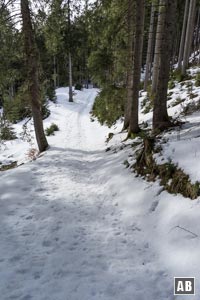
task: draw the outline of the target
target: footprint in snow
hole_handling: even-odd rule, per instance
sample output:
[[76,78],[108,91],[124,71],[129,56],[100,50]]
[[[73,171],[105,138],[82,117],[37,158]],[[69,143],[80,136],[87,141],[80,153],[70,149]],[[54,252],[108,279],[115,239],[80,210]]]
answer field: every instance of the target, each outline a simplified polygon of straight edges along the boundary
[[36,191],[34,192],[42,192],[46,190],[43,188],[38,188],[34,190]]
[[21,234],[23,235],[21,236],[25,237],[30,235],[30,233],[26,232],[25,232]]
[[22,191],[29,191],[30,189],[30,187],[26,187],[22,188]]
[[51,241],[45,240],[47,241],[43,241],[42,246],[45,247],[50,247],[51,245]]
[[22,274],[25,274],[29,272],[29,270],[27,269],[18,269],[16,272],[16,273],[24,275]]
[[17,212],[15,211],[8,211],[6,215],[8,216],[12,216]]
[[40,277],[41,277],[39,273],[36,273],[35,272],[34,277],[35,280],[40,279]]
[[22,259],[21,255],[16,255],[12,257],[8,260],[12,263],[16,262]]
[[61,228],[61,226],[59,225],[55,225],[57,226],[53,227],[51,231],[54,232],[56,232],[60,230]]
[[28,294],[29,295],[27,295],[20,299],[21,300],[31,300],[32,298],[32,296]]
[[116,232],[114,233],[116,236],[121,235],[121,232]]

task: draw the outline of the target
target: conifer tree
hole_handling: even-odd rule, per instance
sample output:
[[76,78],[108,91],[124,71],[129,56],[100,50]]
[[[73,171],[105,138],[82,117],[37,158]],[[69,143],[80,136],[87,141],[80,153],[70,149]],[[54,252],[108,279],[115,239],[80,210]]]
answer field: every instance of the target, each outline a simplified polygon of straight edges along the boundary
[[156,54],[156,66],[153,67],[156,71],[156,83],[154,96],[153,119],[153,127],[154,131],[159,130],[163,130],[172,124],[171,123],[168,116],[167,109],[167,93],[169,77],[170,68],[171,52],[172,54],[173,37],[177,1],[175,0],[160,0],[159,14],[158,19],[155,50]]
[[179,50],[178,65],[178,69],[181,70],[183,57],[184,48],[185,38],[187,24],[188,16],[189,0],[186,0],[185,5],[184,16],[182,28],[181,38]]
[[146,92],[148,84],[148,83],[151,78],[152,65],[153,55],[154,49],[153,49],[155,37],[155,21],[156,17],[157,5],[158,1],[156,0],[157,1],[152,1],[151,8],[151,12],[149,29],[148,40],[147,52],[146,63],[145,77],[144,82],[144,89]]
[[27,70],[27,74],[28,88],[30,99],[34,124],[35,133],[38,146],[40,152],[44,151],[48,148],[48,144],[44,133],[42,117],[41,108],[41,99],[39,83],[38,78],[38,57],[34,34],[31,18],[31,15],[29,5],[29,0],[21,0],[21,6],[22,24],[24,39],[24,49],[26,56]]
[[134,42],[133,53],[133,80],[132,78],[133,86],[133,92],[131,106],[130,118],[129,133],[130,134],[139,132],[138,110],[139,106],[139,89],[140,83],[141,69],[142,57],[143,43],[144,27],[145,5],[145,1],[143,0],[136,0],[135,17],[135,24],[134,39],[133,44]]
[[189,62],[189,57],[191,53],[192,39],[193,41],[194,31],[194,25],[196,13],[196,0],[190,0],[189,10],[187,26],[185,40],[183,56],[182,74],[184,75],[188,66]]

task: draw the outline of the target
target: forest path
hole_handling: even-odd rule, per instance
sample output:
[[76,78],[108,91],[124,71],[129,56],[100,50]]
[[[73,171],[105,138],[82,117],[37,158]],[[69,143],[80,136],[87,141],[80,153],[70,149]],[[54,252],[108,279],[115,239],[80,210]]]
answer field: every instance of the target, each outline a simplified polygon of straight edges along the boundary
[[[0,239],[1,243],[0,252],[0,288],[2,300],[9,300],[13,299],[26,300],[34,299],[39,300],[114,300],[168,299],[168,284],[165,273],[159,265],[156,267],[155,254],[142,227],[148,226],[148,222],[143,224],[140,216],[127,216],[123,207],[119,202],[121,198],[119,191],[123,192],[129,187],[128,191],[131,202],[144,186],[139,185],[135,187],[135,192],[130,193],[130,184],[134,179],[128,180],[122,177],[127,174],[122,165],[122,157],[105,153],[105,132],[97,122],[91,122],[89,114],[96,94],[96,90],[88,90],[82,100],[69,106],[65,122],[66,130],[64,134],[58,133],[60,140],[56,146],[52,146],[44,156],[19,168],[1,174],[0,189],[1,193],[0,198]],[[66,101],[64,92],[60,91],[60,105]],[[116,177],[114,183],[110,178]],[[162,276],[157,283],[158,276]]]

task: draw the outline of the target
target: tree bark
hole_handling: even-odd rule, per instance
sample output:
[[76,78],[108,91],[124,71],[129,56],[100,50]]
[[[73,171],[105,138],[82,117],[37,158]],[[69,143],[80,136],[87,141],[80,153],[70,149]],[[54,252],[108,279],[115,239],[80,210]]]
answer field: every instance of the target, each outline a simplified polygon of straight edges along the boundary
[[155,24],[155,17],[157,1],[153,2],[152,1],[151,11],[150,22],[148,40],[148,44],[146,62],[145,78],[144,83],[144,89],[146,92],[148,84],[148,83],[151,78],[152,61],[153,53],[154,38],[155,34],[154,32]]
[[195,15],[196,9],[196,0],[190,0],[189,12],[187,25],[185,41],[183,57],[182,74],[184,75],[188,66],[189,62],[189,58],[191,49],[193,36],[194,30]]
[[164,30],[165,24],[165,10],[163,10],[163,7],[165,7],[165,0],[160,0],[159,7],[159,12],[157,25],[156,36],[155,51],[154,55],[153,70],[152,84],[151,93],[153,96],[156,92],[156,91],[158,80],[159,71],[160,59],[160,53],[162,45],[162,35]]
[[54,78],[53,76],[54,82],[54,89],[56,89],[57,85],[57,79],[56,64],[56,57],[54,54],[53,59],[54,73]]
[[73,102],[73,89],[72,74],[72,64],[71,53],[69,53],[69,102]]
[[72,69],[72,64],[71,47],[71,19],[70,12],[71,14],[70,5],[71,1],[69,0],[68,1],[68,29],[69,35],[68,33],[69,39],[68,41],[69,45],[68,61],[69,67],[69,102],[73,102],[73,86]]
[[133,14],[134,10],[133,0],[129,0],[127,1],[128,5],[127,22],[128,39],[128,43],[127,62],[127,94],[125,110],[125,116],[124,121],[123,130],[128,129],[130,121],[131,105],[133,94],[133,40],[134,18]]
[[129,134],[136,133],[140,132],[139,125],[138,117],[139,95],[140,81],[141,73],[142,55],[143,45],[144,27],[145,5],[145,0],[136,0],[135,21],[134,47],[133,58],[133,93],[131,107],[130,121],[129,130]]
[[38,58],[35,40],[32,25],[29,4],[29,0],[21,0],[21,12],[23,24],[24,44],[27,63],[27,78],[29,86],[30,101],[31,105],[34,124],[35,133],[38,146],[40,152],[44,151],[48,148],[48,144],[44,133],[42,116],[41,109],[41,99],[39,83],[38,78]]
[[[198,11],[196,25],[195,39],[194,42],[194,50],[195,52],[198,51],[199,47],[198,46],[199,39],[200,37],[199,37],[200,23],[199,25],[200,21],[199,23],[200,19],[200,8],[199,6]],[[196,57],[196,52],[195,55]]]
[[184,14],[183,24],[182,28],[181,39],[179,51],[178,64],[178,70],[181,70],[182,65],[183,55],[185,39],[186,30],[188,14],[189,2],[189,0],[186,0]]
[[[160,46],[158,54],[157,52],[159,64],[158,71],[158,77],[155,96],[154,100],[153,117],[153,131],[157,130],[161,131],[165,129],[171,125],[168,115],[167,110],[167,94],[169,77],[170,69],[170,61],[172,49],[173,39],[173,34],[175,26],[176,7],[177,1],[175,0],[160,0],[160,11],[159,22],[163,25],[161,26],[158,22],[157,31],[159,31],[158,36],[160,40]],[[162,31],[160,31],[161,27]]]
[[180,39],[180,31],[178,27],[176,31],[174,34],[173,41],[174,39],[173,53],[173,57],[171,63],[171,69],[169,70],[173,71],[173,68],[174,64],[178,62],[179,49]]

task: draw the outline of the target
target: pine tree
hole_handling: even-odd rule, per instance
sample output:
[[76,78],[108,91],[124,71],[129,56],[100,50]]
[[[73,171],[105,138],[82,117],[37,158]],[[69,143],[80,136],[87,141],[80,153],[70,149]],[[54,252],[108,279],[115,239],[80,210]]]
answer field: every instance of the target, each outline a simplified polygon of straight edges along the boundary
[[152,85],[151,90],[151,94],[154,95],[155,95],[157,87],[158,81],[159,72],[160,62],[160,58],[162,45],[164,37],[163,36],[165,28],[166,10],[166,6],[167,4],[165,0],[160,0],[159,5],[159,12],[157,25],[156,36],[155,50],[153,66]]
[[39,84],[38,77],[38,59],[36,46],[33,29],[32,25],[31,16],[29,5],[29,0],[21,0],[21,9],[22,21],[24,40],[24,48],[26,56],[27,66],[27,78],[29,87],[30,99],[34,124],[35,133],[38,146],[40,152],[44,151],[48,148],[48,144],[44,133],[42,117],[41,110],[41,105],[40,101],[41,101]]
[[68,55],[68,59],[69,65],[68,63],[69,69],[69,102],[73,102],[73,86],[72,69],[72,62],[71,45],[71,8],[70,6],[71,2],[72,1],[68,0],[68,8],[67,6],[68,10],[68,38],[69,38],[68,42],[69,46]]
[[131,113],[131,106],[133,95],[133,61],[134,33],[134,11],[135,7],[134,6],[134,2],[131,0],[127,0],[127,8],[128,6],[127,13],[127,31],[128,35],[127,50],[127,96],[125,109],[124,122],[123,130],[127,129],[129,128]]
[[179,49],[178,66],[178,70],[181,70],[183,57],[184,45],[185,41],[185,37],[187,22],[188,16],[189,0],[186,0],[185,5],[184,16],[182,29],[180,45]]
[[177,1],[175,0],[160,0],[159,14],[158,19],[156,39],[156,64],[158,65],[154,66],[156,72],[156,82],[153,112],[153,127],[154,131],[159,130],[163,130],[172,124],[171,123],[168,116],[167,109],[167,93],[169,77],[171,55],[172,51],[174,26],[175,24],[175,17]]
[[155,37],[155,17],[157,9],[157,2],[159,1],[155,0],[157,1],[152,1],[151,8],[151,12],[149,29],[148,40],[147,54],[146,61],[145,79],[144,82],[144,89],[146,92],[148,84],[148,83],[151,78],[151,74],[152,66],[153,55],[154,49],[153,49]]
[[145,5],[145,1],[143,0],[136,0],[135,19],[135,29],[134,36],[133,63],[133,92],[131,106],[130,121],[129,130],[129,134],[136,133],[138,133],[140,129],[139,130],[138,119],[139,91],[140,81],[141,71],[142,55],[143,43],[144,27]]
[[185,40],[183,57],[182,74],[184,75],[188,66],[189,62],[189,57],[191,53],[191,49],[194,32],[194,26],[196,11],[196,0],[190,0],[189,10],[187,26]]

